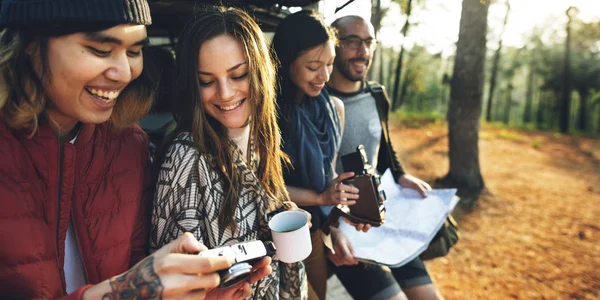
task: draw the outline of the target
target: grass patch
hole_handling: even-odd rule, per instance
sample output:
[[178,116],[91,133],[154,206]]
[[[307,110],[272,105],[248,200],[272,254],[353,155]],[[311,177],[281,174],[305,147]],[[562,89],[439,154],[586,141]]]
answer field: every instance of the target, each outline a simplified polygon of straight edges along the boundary
[[539,149],[541,146],[542,142],[539,140],[535,140],[531,143],[531,147],[535,149]]
[[502,139],[514,141],[522,142],[526,140],[526,138],[522,135],[516,132],[506,130],[502,130],[497,133],[497,137]]
[[522,124],[517,126],[517,128],[529,131],[537,131],[536,124],[532,123],[525,123],[527,124]]
[[417,112],[409,111],[397,110],[392,112],[390,116],[391,120],[396,123],[411,128],[419,128],[426,127],[432,124],[439,124],[445,121],[445,116],[438,112]]
[[479,134],[479,139],[482,140],[490,140],[494,138],[494,136],[493,134],[486,131],[481,131]]
[[492,128],[499,129],[503,129],[510,128],[510,126],[509,125],[502,122],[494,121],[496,122],[491,122],[485,123]]

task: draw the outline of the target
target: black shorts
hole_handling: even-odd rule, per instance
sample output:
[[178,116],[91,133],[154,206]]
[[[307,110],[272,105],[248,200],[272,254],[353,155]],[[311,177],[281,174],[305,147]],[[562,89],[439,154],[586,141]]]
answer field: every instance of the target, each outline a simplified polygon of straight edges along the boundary
[[431,279],[423,262],[417,257],[405,265],[398,268],[392,268],[390,272],[378,265],[363,263],[362,262],[357,265],[336,267],[328,260],[328,267],[338,278],[349,294],[355,299],[387,299],[399,293],[401,289],[405,289],[413,287],[432,283]]

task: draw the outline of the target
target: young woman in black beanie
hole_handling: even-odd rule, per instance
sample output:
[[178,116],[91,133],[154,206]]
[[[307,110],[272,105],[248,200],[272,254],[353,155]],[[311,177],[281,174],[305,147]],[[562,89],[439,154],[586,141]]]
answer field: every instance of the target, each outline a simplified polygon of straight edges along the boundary
[[[184,253],[198,252],[206,249],[190,234],[184,235],[145,258],[151,199],[144,194],[149,185],[148,138],[135,123],[148,109],[155,89],[152,80],[143,70],[143,48],[147,41],[145,25],[150,24],[150,13],[146,0],[3,0],[0,9],[0,195],[3,208],[0,213],[0,292],[3,298],[20,299],[28,298],[139,299],[204,298],[207,290],[219,284],[219,278],[215,271],[229,267],[232,263],[226,258],[209,259]],[[257,279],[270,271],[266,266],[258,266]]]

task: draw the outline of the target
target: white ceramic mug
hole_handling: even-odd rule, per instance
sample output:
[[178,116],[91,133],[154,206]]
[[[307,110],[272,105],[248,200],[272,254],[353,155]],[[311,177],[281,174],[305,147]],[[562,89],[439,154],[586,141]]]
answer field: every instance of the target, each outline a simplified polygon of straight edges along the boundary
[[308,257],[312,250],[312,246],[309,229],[309,222],[307,214],[301,211],[295,210],[280,212],[269,221],[269,226],[271,230],[272,236],[276,249],[276,258],[285,263],[292,263],[301,261]]

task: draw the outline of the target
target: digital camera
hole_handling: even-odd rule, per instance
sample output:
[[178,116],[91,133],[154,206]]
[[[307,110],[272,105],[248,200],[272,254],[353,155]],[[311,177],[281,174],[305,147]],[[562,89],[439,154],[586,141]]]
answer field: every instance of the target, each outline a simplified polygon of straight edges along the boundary
[[199,256],[210,257],[226,256],[235,258],[233,265],[228,269],[219,271],[220,283],[219,288],[226,288],[234,285],[246,279],[250,276],[253,264],[265,256],[271,256],[275,255],[276,251],[275,245],[270,241],[265,242],[258,240],[250,241],[203,251],[198,254]]
[[386,199],[385,192],[380,187],[380,177],[372,166],[368,162],[368,157],[363,145],[359,145],[356,151],[345,155],[341,157],[344,172],[354,172],[355,176],[343,181],[344,184],[351,185],[359,189],[359,198],[354,205],[347,206],[351,217],[359,218],[354,220],[350,217],[350,221],[370,224],[374,226],[378,226],[382,224],[385,219],[385,207],[384,203]]

